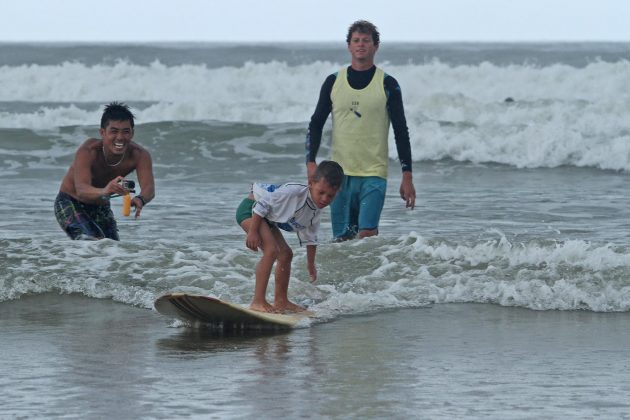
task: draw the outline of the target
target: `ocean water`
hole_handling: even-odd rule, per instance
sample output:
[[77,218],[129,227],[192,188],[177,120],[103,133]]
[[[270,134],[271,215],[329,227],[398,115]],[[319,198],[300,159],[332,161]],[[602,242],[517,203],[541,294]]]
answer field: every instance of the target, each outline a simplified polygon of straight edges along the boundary
[[[424,335],[437,336],[431,315],[470,317],[470,307],[502,312],[501,323],[535,315],[535,328],[548,321],[559,328],[550,337],[581,322],[600,333],[586,343],[594,355],[603,341],[616,352],[614,337],[630,308],[630,197],[627,193],[630,165],[630,44],[588,43],[570,44],[382,44],[377,62],[400,82],[411,139],[418,206],[408,211],[398,195],[400,176],[392,134],[388,191],[378,237],[341,244],[331,243],[329,215],[324,213],[318,257],[319,281],[309,284],[305,253],[293,235],[285,236],[295,250],[289,297],[319,313],[319,318],[289,338],[298,350],[306,334],[324,334],[330,344],[319,351],[328,352],[347,334],[339,325],[355,328],[364,319],[387,325],[396,315],[408,320],[400,327],[421,330],[395,344],[403,349]],[[324,78],[348,62],[344,44],[158,44],[152,45],[0,44],[0,308],[51,295],[70,301],[77,295],[89,303],[115,302],[161,320],[152,309],[153,299],[169,290],[203,293],[246,305],[251,300],[257,254],[244,247],[244,235],[234,220],[234,211],[252,181],[277,182],[305,179],[304,136]],[[77,148],[87,137],[97,137],[102,105],[115,99],[129,103],[137,116],[135,140],[152,152],[157,194],[138,220],[118,216],[121,241],[73,242],[59,229],[51,209],[61,180]],[[418,403],[399,390],[384,391],[387,401],[407,401],[388,412],[399,418],[429,407],[428,416],[488,416],[522,418],[580,413],[580,406],[592,415],[620,417],[629,409],[617,398],[588,402],[589,391],[599,394],[612,386],[594,380],[577,396],[551,408],[545,405],[519,406],[520,398],[545,396],[545,387],[531,388],[503,399],[472,399],[464,410],[442,400],[438,407],[426,399]],[[313,417],[379,417],[378,400],[361,400],[365,411],[356,404],[334,406],[332,397],[330,411],[310,412]],[[400,367],[402,383],[414,384],[414,378],[402,375],[424,355],[391,349],[390,362]],[[163,328],[186,343],[186,326],[168,319]],[[45,384],[17,390],[17,399],[27,401],[47,389]],[[217,415],[230,417],[249,416],[252,412],[240,412],[238,402],[227,403]],[[475,323],[466,334],[483,341],[490,333]],[[580,369],[583,354],[565,360],[561,370]],[[199,416],[213,412],[195,407],[176,411],[177,415]],[[611,317],[610,337],[598,330],[601,317]],[[304,371],[322,394],[324,385],[313,371]],[[5,322],[17,342],[29,337]],[[379,347],[392,343],[392,334],[373,339]],[[222,337],[195,336],[200,343],[223,341]],[[318,157],[327,158],[329,141],[326,136]],[[588,370],[592,378],[611,366],[603,365]],[[555,382],[543,372],[532,381]],[[428,326],[426,332],[415,323],[415,316]],[[223,348],[221,359],[228,364],[232,360]],[[225,370],[221,380],[226,384],[233,380]],[[352,386],[334,391],[351,395]],[[295,406],[289,412],[310,417]],[[20,378],[5,380],[5,385],[14,386]],[[169,417],[168,410],[147,416]],[[364,363],[376,363],[366,351]],[[112,201],[118,215],[123,203]],[[450,364],[468,362],[454,356]],[[457,379],[471,379],[464,370]],[[270,381],[272,374],[255,372]],[[435,398],[446,388],[435,387]]]

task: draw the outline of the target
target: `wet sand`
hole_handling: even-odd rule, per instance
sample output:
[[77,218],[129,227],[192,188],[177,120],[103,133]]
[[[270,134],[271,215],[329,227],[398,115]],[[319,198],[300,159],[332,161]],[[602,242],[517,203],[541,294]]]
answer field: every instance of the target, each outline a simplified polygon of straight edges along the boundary
[[76,295],[43,294],[0,303],[0,351],[4,361],[0,366],[2,417],[150,418],[258,418],[286,416],[290,418],[413,418],[522,418],[625,417],[630,411],[627,361],[630,353],[629,313],[535,311],[478,304],[449,304],[348,317],[284,333],[227,335],[204,329],[173,327],[173,321],[152,311],[115,302]]

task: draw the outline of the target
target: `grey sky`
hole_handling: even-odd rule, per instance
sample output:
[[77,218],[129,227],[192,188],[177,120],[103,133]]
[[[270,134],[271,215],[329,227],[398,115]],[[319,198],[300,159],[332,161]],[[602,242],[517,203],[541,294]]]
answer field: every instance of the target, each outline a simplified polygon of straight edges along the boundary
[[161,0],[19,0],[2,4],[3,23],[0,27],[0,41],[298,41],[343,41],[348,24],[358,19],[369,19],[379,27],[384,41],[630,41],[630,1],[623,0],[365,0],[354,2],[335,0],[243,0],[239,1],[183,0],[168,2]]

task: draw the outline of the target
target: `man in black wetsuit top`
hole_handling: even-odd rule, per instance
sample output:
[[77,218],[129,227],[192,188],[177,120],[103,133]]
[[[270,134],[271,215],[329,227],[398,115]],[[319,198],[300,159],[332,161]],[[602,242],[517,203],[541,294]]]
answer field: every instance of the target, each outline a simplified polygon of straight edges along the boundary
[[317,166],[315,160],[320,146],[323,128],[328,116],[332,112],[332,160],[337,161],[343,168],[346,178],[331,207],[333,235],[336,241],[373,236],[378,234],[378,226],[386,192],[388,164],[388,138],[390,122],[393,128],[399,160],[403,171],[400,193],[408,208],[414,209],[416,195],[412,177],[411,149],[400,87],[395,79],[374,65],[374,57],[379,47],[380,35],[376,27],[371,22],[360,20],[349,26],[346,39],[351,58],[351,65],[327,77],[322,86],[315,111],[312,115],[306,140],[306,162],[309,179]]

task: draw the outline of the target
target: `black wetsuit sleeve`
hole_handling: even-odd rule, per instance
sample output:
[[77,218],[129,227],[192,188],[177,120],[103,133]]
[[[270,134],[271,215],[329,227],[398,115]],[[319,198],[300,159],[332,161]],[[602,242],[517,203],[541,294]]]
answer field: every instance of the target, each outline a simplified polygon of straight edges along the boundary
[[387,97],[387,108],[394,133],[397,151],[402,170],[403,172],[408,171],[412,171],[412,159],[409,133],[404,111],[401,89],[396,79],[386,74],[384,81],[384,86]]
[[336,73],[328,76],[321,87],[319,99],[309,124],[305,145],[306,158],[306,162],[314,162],[318,152],[321,143],[323,128],[329,115],[332,110],[332,105],[331,94],[332,88],[336,79]]

